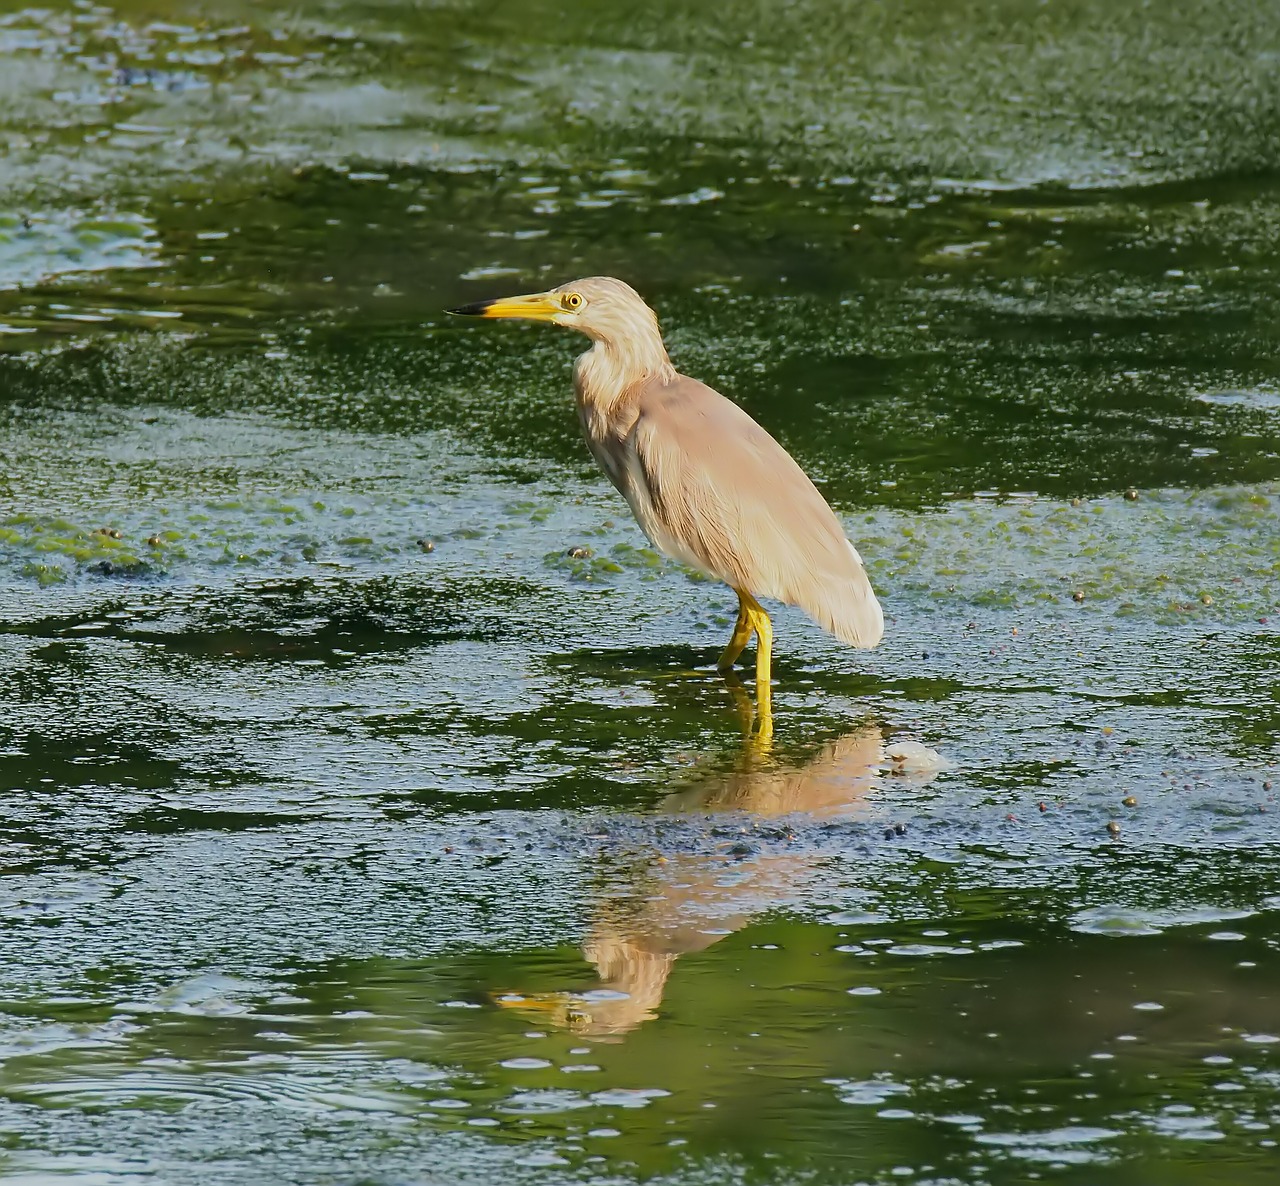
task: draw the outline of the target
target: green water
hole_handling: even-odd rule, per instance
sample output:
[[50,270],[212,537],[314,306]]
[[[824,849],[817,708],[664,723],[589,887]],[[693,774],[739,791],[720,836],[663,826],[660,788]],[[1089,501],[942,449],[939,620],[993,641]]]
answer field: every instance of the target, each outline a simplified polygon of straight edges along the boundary
[[[1280,1167],[1280,805],[1276,801],[1280,570],[1280,9],[1240,0],[722,4],[603,2],[51,3],[0,8],[0,1183],[48,1185],[577,1183],[1262,1186]],[[749,739],[749,693],[711,670],[736,608],[732,594],[655,556],[585,452],[568,395],[572,336],[546,327],[460,323],[442,308],[596,273],[624,275],[658,308],[676,364],[738,398],[794,452],[844,518],[887,608],[887,639],[874,653],[849,652],[788,609],[776,613],[773,750]]]

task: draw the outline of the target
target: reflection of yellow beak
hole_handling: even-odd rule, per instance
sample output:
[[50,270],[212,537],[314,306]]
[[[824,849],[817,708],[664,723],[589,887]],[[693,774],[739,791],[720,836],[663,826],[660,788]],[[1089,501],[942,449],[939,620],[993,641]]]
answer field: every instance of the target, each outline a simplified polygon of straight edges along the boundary
[[540,321],[552,321],[562,310],[559,299],[549,293],[539,293],[479,302],[446,310],[451,314],[491,319],[500,318],[516,318]]
[[566,992],[551,992],[528,994],[506,992],[490,994],[497,1007],[514,1010],[535,1020],[590,1038],[594,1041],[617,1041],[619,1035],[632,1029],[641,1021],[649,1020],[655,1014],[643,1011],[633,1018],[632,1011],[624,1007],[630,1002],[626,994],[617,994],[625,1010],[616,1018],[607,1007],[601,1016],[577,994]]
[[555,1013],[561,1010],[570,995],[562,992],[539,993],[527,995],[513,992],[491,994],[491,999],[501,1008],[532,1012]]

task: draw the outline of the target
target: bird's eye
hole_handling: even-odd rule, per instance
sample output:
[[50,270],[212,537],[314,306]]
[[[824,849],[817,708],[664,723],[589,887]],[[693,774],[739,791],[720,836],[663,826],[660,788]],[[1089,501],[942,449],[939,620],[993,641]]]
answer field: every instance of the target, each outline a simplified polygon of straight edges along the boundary
[[566,295],[563,302],[565,307],[571,311],[575,311],[581,308],[583,304],[583,299],[579,293],[571,293]]

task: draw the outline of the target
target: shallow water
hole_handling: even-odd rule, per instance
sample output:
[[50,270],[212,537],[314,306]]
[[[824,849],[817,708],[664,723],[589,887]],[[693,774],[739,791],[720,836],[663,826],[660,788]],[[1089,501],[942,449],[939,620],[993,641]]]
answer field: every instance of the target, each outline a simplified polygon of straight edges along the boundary
[[[6,795],[0,916],[0,1181],[19,1183],[893,1182],[1248,1186],[1273,1180],[1280,1136],[1280,808],[1275,798],[1280,547],[1278,15],[1255,4],[849,5],[505,4],[163,5],[130,1],[0,11],[0,788]],[[813,472],[864,553],[890,619],[879,650],[850,653],[788,609],[777,613],[773,748],[751,736],[751,690],[711,671],[735,612],[732,595],[654,554],[584,452],[566,389],[576,343],[554,330],[451,322],[443,307],[599,271],[628,276],[659,308],[676,363],[736,396]]]

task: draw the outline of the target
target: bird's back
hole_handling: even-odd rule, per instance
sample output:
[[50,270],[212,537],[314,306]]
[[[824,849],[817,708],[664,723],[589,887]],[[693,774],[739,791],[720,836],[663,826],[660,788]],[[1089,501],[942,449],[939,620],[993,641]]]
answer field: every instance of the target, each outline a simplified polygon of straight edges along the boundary
[[800,607],[831,633],[856,647],[875,647],[883,634],[883,616],[860,558],[825,499],[781,445],[737,405],[701,382],[677,374],[673,380],[649,379],[632,388],[593,424],[586,410],[583,423],[596,458],[607,452],[613,465],[602,465],[628,500],[643,530],[659,549],[742,590]]

